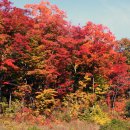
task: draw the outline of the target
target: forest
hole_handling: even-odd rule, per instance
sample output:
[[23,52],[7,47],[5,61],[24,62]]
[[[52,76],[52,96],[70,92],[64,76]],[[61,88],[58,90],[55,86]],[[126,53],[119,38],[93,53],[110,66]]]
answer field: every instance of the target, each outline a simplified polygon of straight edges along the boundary
[[[106,27],[101,24],[95,24],[89,20],[85,26],[75,26],[66,20],[67,17],[64,11],[60,10],[57,6],[48,2],[42,1],[38,4],[31,4],[25,5],[25,9],[15,7],[12,3],[7,0],[0,0],[0,130],[5,126],[10,126],[10,122],[17,122],[17,124],[25,123],[35,127],[26,128],[22,129],[18,128],[18,130],[49,130],[49,128],[53,130],[88,130],[115,130],[130,130],[130,38],[124,38],[117,40],[111,31]],[[76,128],[54,128],[55,124],[70,123],[76,121],[87,122],[89,126],[92,123],[97,128],[88,128],[88,127],[80,129]],[[12,129],[11,126],[6,130],[17,130],[16,128]],[[44,129],[42,127],[50,127]]]

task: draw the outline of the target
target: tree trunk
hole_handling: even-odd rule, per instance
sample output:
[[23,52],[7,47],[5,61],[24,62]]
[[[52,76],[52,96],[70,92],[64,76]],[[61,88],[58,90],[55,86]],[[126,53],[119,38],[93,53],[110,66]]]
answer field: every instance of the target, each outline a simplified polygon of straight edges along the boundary
[[9,102],[9,108],[11,108],[12,100],[12,96],[10,91]]
[[[2,88],[1,90],[2,86],[1,84],[0,87],[0,103],[2,102]],[[1,114],[3,113],[2,104],[0,104],[0,115]]]

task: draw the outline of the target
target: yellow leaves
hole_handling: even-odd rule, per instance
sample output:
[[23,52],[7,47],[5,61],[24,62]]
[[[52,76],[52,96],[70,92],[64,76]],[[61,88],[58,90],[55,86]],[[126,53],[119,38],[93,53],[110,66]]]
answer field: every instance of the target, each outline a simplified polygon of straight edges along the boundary
[[43,45],[39,45],[37,48],[37,50],[41,50],[40,51],[44,49],[46,47]]
[[101,125],[103,125],[110,122],[110,120],[107,114],[108,113],[103,112],[99,105],[95,105],[95,106],[92,110],[91,116],[91,120]]
[[79,81],[79,85],[80,85],[84,87],[86,87],[86,85],[83,81]]
[[78,117],[78,113],[79,115],[81,111],[84,110],[88,109],[90,106],[90,105],[94,103],[96,99],[96,95],[92,94],[88,94],[84,92],[79,91],[75,91],[77,92],[66,95],[66,97],[64,99],[63,105],[67,108],[71,115],[71,116],[75,116],[77,115]]
[[84,78],[86,81],[90,81],[92,79],[86,74],[84,77]]
[[102,85],[98,85],[95,89],[95,93],[99,95],[103,95],[107,93],[109,86],[108,84],[103,84],[105,85],[100,86]]
[[36,56],[32,56],[32,60],[35,61],[39,61],[40,59],[40,57]]
[[6,40],[10,37],[8,35],[4,34],[0,34],[0,44],[3,44],[8,41]]
[[79,87],[81,90],[86,87],[86,85],[90,82],[88,81],[92,81],[91,80],[90,76],[87,72],[86,75],[85,75],[83,80],[81,80],[78,82],[80,86]]
[[98,87],[94,90],[101,91],[102,89]]
[[39,56],[32,56],[31,59],[32,64],[36,65],[36,67],[40,69],[41,68],[43,68],[44,63],[43,60],[44,53],[43,55],[42,53],[40,57],[40,52],[39,51]]
[[32,89],[30,85],[24,84],[20,86],[19,85],[16,91],[14,91],[14,95],[15,95],[21,98],[25,96],[26,94],[30,93]]
[[56,105],[57,101],[54,97],[58,94],[57,93],[54,89],[44,89],[44,90],[40,92],[36,92],[37,96],[36,97],[36,103],[37,109],[40,113],[44,113],[43,112],[47,114],[47,113],[51,112],[51,108],[52,110],[55,105]]
[[35,97],[38,99],[43,98],[47,99],[48,98],[54,98],[52,97],[56,96],[57,92],[53,89],[45,89],[41,92],[37,92],[38,95]]
[[32,71],[28,71],[27,74],[28,75],[38,74],[41,75],[46,75],[48,72],[45,70],[40,69],[36,69]]

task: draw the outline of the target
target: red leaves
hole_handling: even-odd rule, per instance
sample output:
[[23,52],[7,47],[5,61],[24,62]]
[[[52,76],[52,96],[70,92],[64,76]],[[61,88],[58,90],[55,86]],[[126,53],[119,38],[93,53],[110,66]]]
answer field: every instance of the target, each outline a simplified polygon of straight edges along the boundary
[[30,44],[29,46],[29,42],[26,36],[21,35],[20,33],[16,33],[14,36],[14,42],[12,46],[14,50],[12,51],[15,51],[20,54],[22,55],[25,51],[30,51],[31,49]]
[[14,69],[14,70],[18,70],[19,68],[15,65],[14,64],[15,61],[12,59],[6,59],[4,62],[4,64]]
[[80,48],[82,53],[85,54],[91,54],[90,50],[91,52],[91,46],[92,46],[90,42],[83,44]]
[[120,114],[124,114],[126,103],[126,101],[124,100],[120,101],[116,101],[115,103],[115,107],[114,110],[120,113]]
[[[97,81],[96,77],[101,76],[110,85],[122,86],[124,87],[119,87],[122,93],[128,85],[124,83],[127,75],[127,70],[126,59],[117,50],[118,46],[113,35],[109,30],[109,29],[101,25],[97,25],[89,22],[83,27],[70,25],[70,23],[65,20],[65,16],[64,12],[47,2],[42,2],[39,4],[34,4],[26,6],[29,10],[20,9],[15,7],[11,7],[9,2],[7,0],[3,0],[0,4],[0,21],[1,23],[0,28],[1,32],[0,37],[0,67],[0,71],[3,75],[3,70],[7,70],[4,72],[6,81],[10,80],[10,76],[14,76],[16,81],[20,84],[24,84],[25,83],[30,84],[38,90],[40,85],[40,87],[50,87],[56,89],[60,95],[65,94],[73,90],[79,89],[78,81],[83,80],[86,73],[91,75]],[[21,93],[26,91],[27,86],[23,86],[24,89],[18,87]],[[89,88],[89,87],[93,86],[92,80],[85,86]]]
[[59,85],[59,86],[65,88],[63,87],[67,87],[71,86],[74,82],[75,81],[67,81],[64,83]]
[[8,82],[3,82],[3,85],[7,85],[11,83]]
[[0,1],[0,8],[5,11],[9,11],[11,8],[11,2],[8,0],[4,0]]

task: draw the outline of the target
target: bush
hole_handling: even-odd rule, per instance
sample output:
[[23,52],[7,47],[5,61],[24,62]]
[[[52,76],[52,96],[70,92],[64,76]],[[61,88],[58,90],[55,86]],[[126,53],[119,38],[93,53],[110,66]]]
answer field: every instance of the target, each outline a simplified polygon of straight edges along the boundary
[[54,109],[56,104],[58,100],[56,99],[55,98],[55,97],[57,93],[54,89],[44,89],[43,91],[39,92],[37,92],[37,94],[35,102],[36,103],[37,111],[41,114],[43,114],[47,116],[50,115],[50,114],[53,110]]
[[118,115],[122,116],[126,113],[123,112],[125,112],[126,100],[122,99],[120,100],[115,102],[115,107],[114,105],[113,111],[114,109],[116,113],[117,111]]
[[11,103],[11,107],[10,108],[6,108],[6,113],[16,113],[21,110],[22,106],[23,107],[20,101],[18,100],[13,101]]
[[63,115],[62,120],[63,120],[69,123],[71,121],[71,117],[69,113],[67,113]]
[[127,123],[127,122],[115,119],[114,119],[108,124],[104,125],[100,127],[100,130],[130,130],[130,124]]
[[40,130],[38,127],[34,126],[30,128],[27,129],[30,130]]
[[72,117],[76,118],[81,114],[85,112],[83,111],[86,111],[91,105],[92,107],[92,103],[93,105],[96,99],[96,95],[92,94],[88,94],[84,92],[79,91],[75,91],[77,92],[69,94],[64,98],[63,104],[66,109],[67,107],[67,110],[70,114]]
[[2,111],[5,115],[6,110],[8,107],[8,103],[6,102],[0,102],[0,104],[2,107]]
[[34,111],[26,107],[23,107],[20,112],[17,112],[15,116],[15,121],[21,123],[22,122],[26,122],[27,124],[42,125],[44,124],[44,118],[45,120],[44,116],[40,115],[39,115]]
[[98,124],[102,125],[106,124],[110,122],[110,120],[107,114],[108,113],[103,112],[101,108],[100,109],[99,105],[96,105],[88,111],[87,110],[84,114],[80,115],[80,119],[90,121],[92,121]]
[[88,122],[91,122],[90,110],[88,109],[84,111],[85,112],[78,115],[80,116],[78,116],[80,120],[84,120]]
[[125,108],[126,112],[126,116],[129,117],[130,117],[130,101],[126,103],[126,107]]
[[16,100],[11,102],[11,104],[10,108],[7,102],[2,102],[0,103],[2,106],[3,112],[5,116],[13,117],[19,110],[20,112],[20,110],[22,107],[21,102],[20,104],[19,100]]

